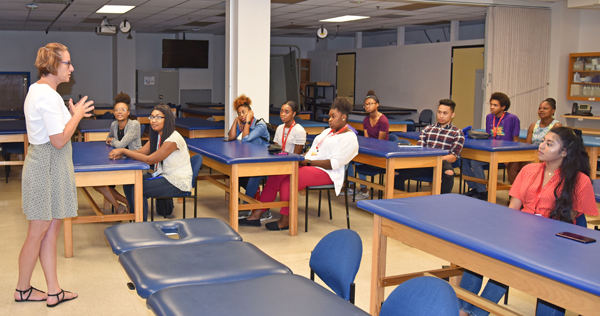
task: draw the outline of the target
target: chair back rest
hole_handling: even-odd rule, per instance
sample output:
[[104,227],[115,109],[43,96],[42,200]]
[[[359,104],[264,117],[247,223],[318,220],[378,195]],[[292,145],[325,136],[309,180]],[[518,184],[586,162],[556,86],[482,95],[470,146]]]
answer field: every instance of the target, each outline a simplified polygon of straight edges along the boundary
[[325,284],[331,288],[336,294],[346,300],[350,300],[350,288],[354,280],[359,269],[362,255],[362,242],[358,234],[354,231],[347,229],[342,229],[330,233],[321,239],[321,240],[315,247],[311,255],[309,266]]
[[397,135],[393,134],[390,133],[388,139],[389,140],[387,141],[396,142],[400,139],[399,138]]
[[195,155],[190,158],[190,162],[192,169],[192,188],[195,188],[197,182],[197,178],[199,171],[201,168],[203,159],[201,155]]
[[427,123],[431,124],[432,123],[433,111],[429,109],[426,109],[422,111],[419,116],[419,123]]
[[587,228],[587,220],[584,214],[580,214],[576,219],[575,225],[581,226]]
[[427,316],[431,315],[442,316],[459,316],[459,311],[458,300],[455,292],[451,286],[444,280],[433,277],[417,277],[401,284],[395,289],[391,293],[383,304],[379,316],[402,316],[406,315],[417,316]]
[[414,120],[412,119],[407,119],[404,121],[408,121],[412,122],[412,124],[408,124],[407,127],[407,132],[411,132],[415,131],[415,129]]
[[145,124],[140,124],[140,138],[142,134],[143,136],[143,134],[145,130]]

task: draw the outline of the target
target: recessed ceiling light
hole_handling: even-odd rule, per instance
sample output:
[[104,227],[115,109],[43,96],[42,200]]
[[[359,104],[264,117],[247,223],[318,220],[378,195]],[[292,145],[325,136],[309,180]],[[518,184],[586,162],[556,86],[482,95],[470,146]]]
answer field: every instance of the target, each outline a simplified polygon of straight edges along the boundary
[[37,9],[40,7],[38,5],[34,3],[29,3],[31,4],[27,4],[26,7],[26,8],[30,10]]
[[346,16],[342,16],[328,19],[322,20],[319,21],[321,22],[344,22],[357,20],[369,18],[371,17],[367,16],[362,16],[344,15]]
[[96,13],[107,14],[122,14],[127,12],[134,8],[135,8],[135,6],[121,5],[104,5],[103,7],[99,9]]

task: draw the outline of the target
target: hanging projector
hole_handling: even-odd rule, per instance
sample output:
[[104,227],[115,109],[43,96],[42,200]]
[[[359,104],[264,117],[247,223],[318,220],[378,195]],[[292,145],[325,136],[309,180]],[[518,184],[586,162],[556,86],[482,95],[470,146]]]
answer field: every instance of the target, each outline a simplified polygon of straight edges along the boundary
[[95,31],[97,35],[112,35],[116,34],[117,30],[117,26],[113,25],[109,23],[106,17],[103,17],[103,20],[99,26],[95,28]]

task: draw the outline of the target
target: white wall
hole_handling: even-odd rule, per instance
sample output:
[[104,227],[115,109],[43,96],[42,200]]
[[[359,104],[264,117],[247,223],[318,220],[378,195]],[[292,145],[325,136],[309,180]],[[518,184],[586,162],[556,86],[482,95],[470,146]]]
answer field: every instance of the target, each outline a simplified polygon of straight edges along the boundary
[[295,45],[299,47],[301,52],[300,58],[307,58],[307,52],[315,50],[316,42],[316,32],[314,37],[307,38],[305,37],[271,37],[271,54],[289,54],[289,47],[273,47],[273,45]]
[[397,45],[397,32],[383,33],[363,33],[362,40],[362,48],[374,47],[389,46],[393,46]]

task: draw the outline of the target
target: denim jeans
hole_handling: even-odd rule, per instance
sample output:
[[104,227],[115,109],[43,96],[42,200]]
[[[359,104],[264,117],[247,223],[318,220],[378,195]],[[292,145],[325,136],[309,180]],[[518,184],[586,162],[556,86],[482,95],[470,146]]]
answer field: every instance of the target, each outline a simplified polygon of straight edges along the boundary
[[[412,179],[421,176],[426,175],[433,176],[433,168],[416,168],[414,169],[400,169],[396,170],[399,174],[395,176],[394,183],[394,188],[398,190],[405,190],[404,182],[409,179]],[[452,164],[450,162],[443,160],[442,163],[442,169],[441,194],[451,193],[453,188],[454,180],[454,175],[448,175],[444,173],[448,170],[453,170]]]
[[[257,177],[245,177],[239,178],[239,183],[241,187],[245,188],[245,195],[252,197],[250,198],[254,198],[259,188],[260,182],[264,177],[259,177],[261,176]],[[245,201],[242,203],[247,204]]]
[[[143,221],[147,221],[148,207],[148,203],[147,199],[151,197],[156,197],[171,196],[185,193],[185,192],[172,185],[168,180],[162,177],[156,179],[148,180],[153,176],[149,173],[145,173],[143,177]],[[131,210],[135,209],[134,208],[134,185],[124,185],[123,188]]]
[[[462,159],[462,171],[464,175],[465,175],[482,179],[486,179],[483,167],[486,163],[484,162],[468,159]],[[474,189],[479,193],[486,192],[486,185],[469,181],[467,181],[469,188]]]
[[[478,294],[482,285],[483,276],[468,270],[465,270],[461,280],[460,287],[473,293]],[[498,303],[505,294],[506,290],[505,286],[498,282],[490,279],[481,294],[482,297],[493,302]],[[483,310],[478,307],[459,299],[459,308],[464,311],[473,316],[485,316],[489,315],[489,312]]]
[[[354,176],[355,172],[354,171],[354,165],[362,165],[359,163],[350,163],[348,170],[348,176]],[[358,178],[366,181],[366,175],[358,173]],[[361,184],[360,188],[366,188],[366,186]],[[349,180],[349,184],[355,184],[354,182],[350,182]]]

